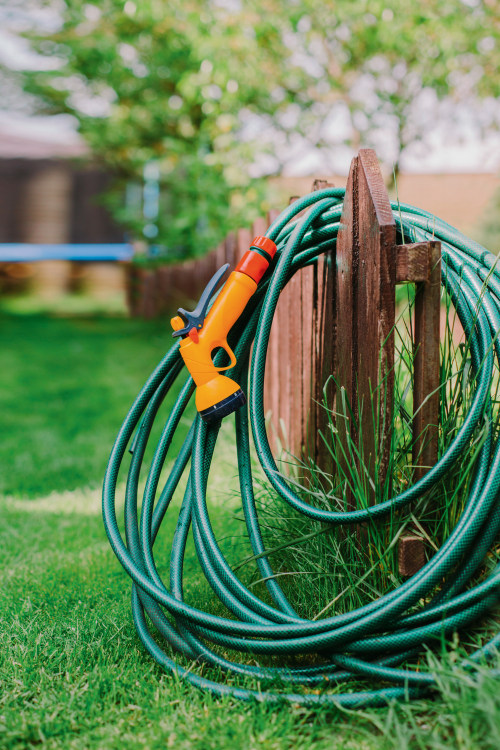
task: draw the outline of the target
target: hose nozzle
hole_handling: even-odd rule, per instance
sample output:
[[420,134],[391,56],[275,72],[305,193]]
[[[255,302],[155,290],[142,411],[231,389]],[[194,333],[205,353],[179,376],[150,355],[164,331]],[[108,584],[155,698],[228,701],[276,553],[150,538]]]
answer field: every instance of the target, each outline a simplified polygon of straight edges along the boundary
[[[212,423],[221,419],[246,403],[245,395],[236,381],[220,373],[234,367],[237,359],[227,343],[227,335],[242,313],[277,251],[275,243],[267,237],[257,236],[234,271],[230,275],[208,312],[209,303],[218,284],[228,268],[228,263],[216,272],[205,289],[195,310],[191,313],[179,307],[178,315],[172,318],[173,335],[182,337],[180,352],[186,365],[196,384],[196,407],[204,421]],[[230,357],[230,364],[224,367],[216,367],[212,360],[212,351],[222,347]]]

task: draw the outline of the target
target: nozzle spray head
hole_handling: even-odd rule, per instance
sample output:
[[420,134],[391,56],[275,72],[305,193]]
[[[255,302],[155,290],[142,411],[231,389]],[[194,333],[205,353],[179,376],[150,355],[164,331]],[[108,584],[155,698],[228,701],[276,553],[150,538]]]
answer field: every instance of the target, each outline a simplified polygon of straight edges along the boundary
[[[244,310],[276,253],[276,244],[267,237],[257,236],[229,277],[209,310],[209,304],[216,288],[228,268],[228,263],[214,275],[205,289],[195,310],[191,312],[178,308],[178,315],[172,318],[171,323],[175,337],[182,337],[180,353],[196,384],[196,407],[205,423],[215,423],[246,403],[245,395],[237,382],[220,373],[233,367],[237,359],[226,341],[229,332]],[[216,367],[212,359],[212,352],[218,348],[224,349],[229,356],[230,364],[223,367]]]

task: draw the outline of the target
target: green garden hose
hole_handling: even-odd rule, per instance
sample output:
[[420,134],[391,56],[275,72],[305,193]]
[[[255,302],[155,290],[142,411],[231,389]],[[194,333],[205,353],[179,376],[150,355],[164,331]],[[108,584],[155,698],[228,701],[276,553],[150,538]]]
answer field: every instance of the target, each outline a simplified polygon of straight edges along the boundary
[[[163,487],[159,490],[160,475],[174,434],[195,388],[190,377],[185,381],[164,427],[149,469],[138,520],[138,488],[140,471],[154,419],[169,389],[183,369],[178,342],[173,345],[144,385],[124,421],[111,452],[103,487],[103,517],[112,549],[133,581],[132,608],[136,629],[147,650],[164,669],[216,695],[273,702],[287,701],[307,706],[335,704],[350,707],[373,706],[422,694],[435,686],[435,674],[401,666],[421,650],[423,645],[462,629],[491,609],[500,599],[500,564],[479,583],[470,583],[500,531],[500,445],[492,418],[491,388],[500,363],[500,272],[488,251],[433,215],[405,204],[392,205],[400,238],[410,241],[440,240],[442,244],[442,282],[452,301],[468,339],[475,376],[470,410],[437,465],[404,492],[367,509],[341,513],[313,507],[300,498],[276,465],[266,435],[263,401],[265,360],[272,320],[280,293],[294,273],[336,244],[345,190],[332,187],[312,193],[288,207],[266,232],[278,247],[275,263],[231,332],[230,341],[238,360],[232,375],[247,390],[249,408],[235,412],[238,465],[241,498],[250,544],[274,605],[262,601],[238,579],[222,553],[213,532],[206,501],[207,482],[220,424],[207,425],[196,415]],[[337,526],[378,519],[413,502],[442,480],[465,451],[469,450],[475,429],[482,425],[484,435],[462,516],[442,546],[417,574],[389,593],[353,611],[318,620],[302,619],[294,610],[277,581],[265,552],[254,498],[249,439],[249,417],[256,452],[262,468],[277,497],[310,518]],[[183,566],[186,541],[191,528],[200,566],[214,593],[229,612],[226,617],[204,612],[183,600]],[[166,584],[158,573],[153,554],[154,541],[179,482],[189,463],[189,475],[171,546],[170,581]],[[158,643],[166,643],[192,661],[206,662],[224,675],[255,679],[250,689],[248,679],[239,687],[238,679],[213,681],[173,661]],[[125,495],[125,542],[117,524],[115,497],[120,466],[130,443],[131,456]],[[208,644],[253,655],[278,655],[281,667],[258,666],[230,660]],[[494,655],[500,642],[500,633],[468,657],[465,668]],[[355,678],[366,678],[389,686],[352,692],[345,688]],[[160,634],[158,641],[151,636],[151,624]],[[424,598],[428,604],[416,608]]]

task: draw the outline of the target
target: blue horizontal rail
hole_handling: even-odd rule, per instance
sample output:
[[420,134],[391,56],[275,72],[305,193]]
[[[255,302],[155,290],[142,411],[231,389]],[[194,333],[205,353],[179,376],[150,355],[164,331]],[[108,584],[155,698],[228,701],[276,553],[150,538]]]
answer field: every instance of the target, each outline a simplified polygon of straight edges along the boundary
[[132,245],[125,243],[93,244],[40,244],[18,243],[0,243],[0,262],[29,262],[49,260],[94,261],[128,261],[134,256]]

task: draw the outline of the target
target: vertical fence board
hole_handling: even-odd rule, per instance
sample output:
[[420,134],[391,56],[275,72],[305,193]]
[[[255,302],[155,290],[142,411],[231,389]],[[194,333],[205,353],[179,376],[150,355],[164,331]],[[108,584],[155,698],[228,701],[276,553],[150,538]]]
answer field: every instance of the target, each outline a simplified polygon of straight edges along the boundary
[[[267,353],[264,386],[264,409],[268,422],[268,436],[272,450],[276,452],[278,448],[278,440],[279,420],[278,416],[279,406],[279,387],[281,375],[279,361],[279,335],[278,312],[277,310],[271,328]],[[268,212],[267,221],[269,227],[279,214],[278,210]]]
[[289,446],[289,431],[288,427],[289,417],[291,378],[289,355],[289,293],[290,289],[287,285],[282,291],[276,309],[276,321],[272,324],[277,326],[278,334],[277,338],[278,360],[278,378],[275,384],[278,404],[274,419],[278,439],[282,448],[287,450]]
[[226,263],[226,253],[225,242],[221,242],[215,251],[215,264],[217,270]]
[[302,333],[303,335],[301,272],[299,271],[292,278],[286,287],[287,297],[288,340],[288,360],[282,360],[282,366],[287,368],[289,372],[289,402],[287,406],[287,432],[289,456],[288,460],[293,461],[293,457],[301,459],[302,447],[302,401],[304,380],[303,375],[302,350]]
[[[354,367],[357,360],[357,343],[355,327],[355,301],[354,292],[356,288],[359,256],[358,217],[357,195],[358,191],[358,156],[352,160],[347,183],[340,226],[337,239],[336,299],[337,335],[337,380],[339,388],[336,397],[337,430],[340,445],[346,453],[345,464],[349,463],[347,438],[349,431],[355,440],[356,434],[354,419],[349,419],[349,407],[345,404],[354,404]],[[352,497],[346,488],[346,498],[348,507],[352,505]]]
[[230,232],[227,236],[224,243],[225,249],[225,262],[230,264],[230,267],[233,268],[236,264],[237,240],[235,232]]
[[[413,424],[413,443],[412,456],[415,480],[419,480],[438,460],[438,432],[440,395],[439,391],[440,379],[440,323],[441,247],[439,242],[432,241],[427,243],[428,249],[429,271],[428,280],[418,283],[415,296],[414,353]],[[421,535],[412,533],[410,528],[410,532],[401,537],[398,547],[398,561],[400,574],[406,577],[414,575],[425,563],[425,545]]]
[[333,249],[318,259],[314,281],[314,312],[313,331],[314,341],[313,356],[312,391],[314,403],[313,420],[314,459],[320,470],[331,475],[333,468],[332,456],[327,444],[331,439],[330,423],[335,409],[335,384],[333,377],[336,372],[336,296],[334,271],[335,267],[335,255]]
[[251,232],[252,240],[257,236],[261,235],[265,235],[269,226],[268,223],[264,217],[259,217],[253,222]]
[[317,314],[317,308],[315,296],[315,279],[317,272],[317,264],[313,266],[307,266],[301,270],[301,341],[302,347],[300,368],[303,373],[302,395],[300,420],[301,426],[301,442],[305,452],[305,457],[309,456],[315,460],[315,438],[317,423],[317,410],[315,400],[314,383],[316,382],[318,361],[316,350],[316,333],[315,326]]
[[414,406],[413,429],[413,463],[415,467],[415,478],[419,479],[436,463],[438,451],[438,434],[440,367],[440,292],[441,286],[440,243],[433,241],[428,243],[430,252],[430,272],[428,281],[417,284],[415,300],[414,352]]
[[[336,295],[334,285],[335,260],[336,256],[335,247],[332,248],[317,259],[313,271],[311,288],[303,303],[307,305],[307,299],[312,300],[313,314],[309,326],[311,333],[311,350],[308,357],[304,357],[304,367],[311,361],[311,375],[309,407],[311,424],[313,429],[310,454],[319,470],[328,475],[332,470],[332,462],[328,444],[330,437],[329,422],[330,414],[334,409],[335,391],[334,384],[330,377],[335,371],[334,363],[336,334],[335,315]],[[333,183],[323,179],[315,179],[311,189],[315,191],[333,187]],[[307,432],[304,428],[303,441],[307,441]]]
[[[354,301],[357,319],[357,365],[355,374],[357,395],[355,411],[362,439],[364,464],[369,477],[375,485],[382,485],[385,481],[389,464],[392,426],[394,379],[394,346],[396,259],[396,226],[386,189],[375,152],[370,149],[362,149],[359,153],[358,184],[358,204],[359,258],[357,288],[357,297]],[[375,395],[375,408],[379,412],[373,415],[371,407],[371,394]],[[374,461],[377,455],[379,460],[378,472]]]
[[238,229],[236,234],[237,240],[235,261],[234,266],[238,263],[249,248],[253,238],[251,234],[251,230],[247,227]]

